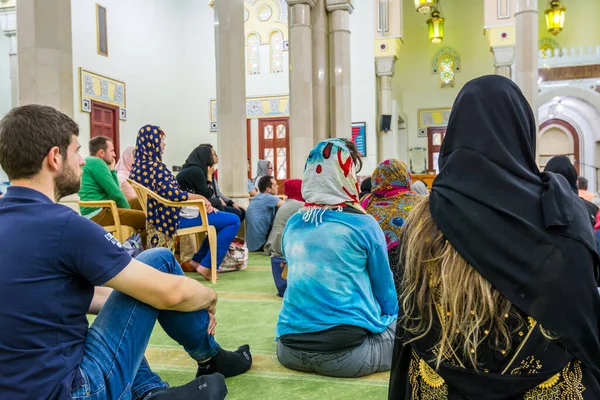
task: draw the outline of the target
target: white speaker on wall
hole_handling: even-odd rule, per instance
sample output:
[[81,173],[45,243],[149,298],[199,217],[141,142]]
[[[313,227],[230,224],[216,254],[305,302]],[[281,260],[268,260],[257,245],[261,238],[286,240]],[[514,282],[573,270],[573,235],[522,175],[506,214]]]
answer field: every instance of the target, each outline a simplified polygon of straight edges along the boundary
[[418,137],[427,137],[427,129],[425,128],[421,128],[418,133]]

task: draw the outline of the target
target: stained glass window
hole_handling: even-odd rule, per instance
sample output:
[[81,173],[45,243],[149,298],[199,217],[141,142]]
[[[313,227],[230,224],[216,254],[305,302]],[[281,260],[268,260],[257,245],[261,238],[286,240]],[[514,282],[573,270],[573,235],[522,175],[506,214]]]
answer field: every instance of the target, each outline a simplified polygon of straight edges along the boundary
[[454,80],[455,76],[454,67],[455,62],[453,57],[449,54],[445,54],[439,61],[439,67],[441,83],[442,88],[450,87],[454,87]]
[[265,148],[264,151],[264,159],[274,165],[274,149],[272,148]]
[[251,33],[248,37],[247,42],[247,66],[249,75],[255,75],[260,74],[260,57],[259,53],[260,39],[259,35],[255,33]]
[[283,54],[283,36],[282,32],[278,31],[273,31],[270,36],[270,42],[271,64],[271,73],[281,73],[284,71]]

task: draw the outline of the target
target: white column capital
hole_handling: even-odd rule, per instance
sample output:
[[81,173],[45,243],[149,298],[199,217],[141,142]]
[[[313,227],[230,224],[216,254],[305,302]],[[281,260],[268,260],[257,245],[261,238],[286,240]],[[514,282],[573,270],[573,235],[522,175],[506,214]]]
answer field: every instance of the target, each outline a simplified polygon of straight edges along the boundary
[[312,8],[315,7],[316,3],[316,0],[288,0],[287,2],[290,7],[300,4],[301,5],[308,5]]
[[339,10],[344,11],[348,11],[346,12],[352,13],[354,9],[353,2],[353,0],[326,0],[326,8],[328,12],[339,11]]
[[394,56],[381,57],[377,57],[375,61],[376,65],[376,73],[378,77],[388,76],[393,77],[395,72],[395,64],[398,58],[394,54]]
[[5,35],[10,36],[16,35],[17,31],[17,22],[16,7],[9,7],[5,8],[0,8],[0,28],[4,31]]
[[493,46],[492,51],[494,55],[495,66],[497,67],[512,66],[514,62],[515,52],[515,46]]
[[516,3],[516,10],[515,15],[526,12],[538,12],[538,0],[517,0]]

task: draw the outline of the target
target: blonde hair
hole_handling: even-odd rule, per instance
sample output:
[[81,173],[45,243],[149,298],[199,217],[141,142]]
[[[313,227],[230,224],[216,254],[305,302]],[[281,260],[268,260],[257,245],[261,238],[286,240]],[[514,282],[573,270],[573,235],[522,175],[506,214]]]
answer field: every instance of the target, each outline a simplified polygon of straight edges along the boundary
[[465,260],[444,237],[430,214],[428,196],[418,200],[406,221],[402,248],[403,270],[399,301],[404,313],[401,322],[404,328],[412,337],[407,343],[424,338],[431,330],[437,313],[441,328],[434,350],[436,367],[449,355],[454,355],[460,360],[466,361],[477,371],[478,365],[479,345],[484,341],[495,350],[509,352],[512,344],[511,331],[508,325],[508,319],[516,317],[520,328],[525,321],[516,308]]

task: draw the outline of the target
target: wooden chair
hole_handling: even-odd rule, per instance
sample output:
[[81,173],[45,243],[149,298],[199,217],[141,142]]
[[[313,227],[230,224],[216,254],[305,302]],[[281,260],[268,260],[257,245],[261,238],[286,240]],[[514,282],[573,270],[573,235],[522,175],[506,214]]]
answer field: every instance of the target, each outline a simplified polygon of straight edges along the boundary
[[148,196],[165,206],[179,208],[186,206],[190,206],[197,207],[200,212],[201,225],[177,230],[176,235],[180,237],[188,235],[195,235],[198,244],[202,243],[202,234],[206,234],[208,237],[211,259],[211,282],[216,284],[217,274],[217,241],[216,230],[214,226],[209,225],[207,213],[205,205],[202,200],[192,200],[180,202],[171,201],[164,198],[153,192],[144,186],[130,179],[127,179],[135,191],[137,195],[143,210],[147,218],[147,204]]
[[114,221],[114,225],[108,226],[104,226],[103,228],[114,236],[119,242],[123,242],[129,238],[133,234],[134,230],[132,227],[121,225],[120,218],[118,213],[118,209],[116,203],[112,200],[107,200],[103,201],[78,201],[79,208],[84,207],[95,208],[110,209]]

